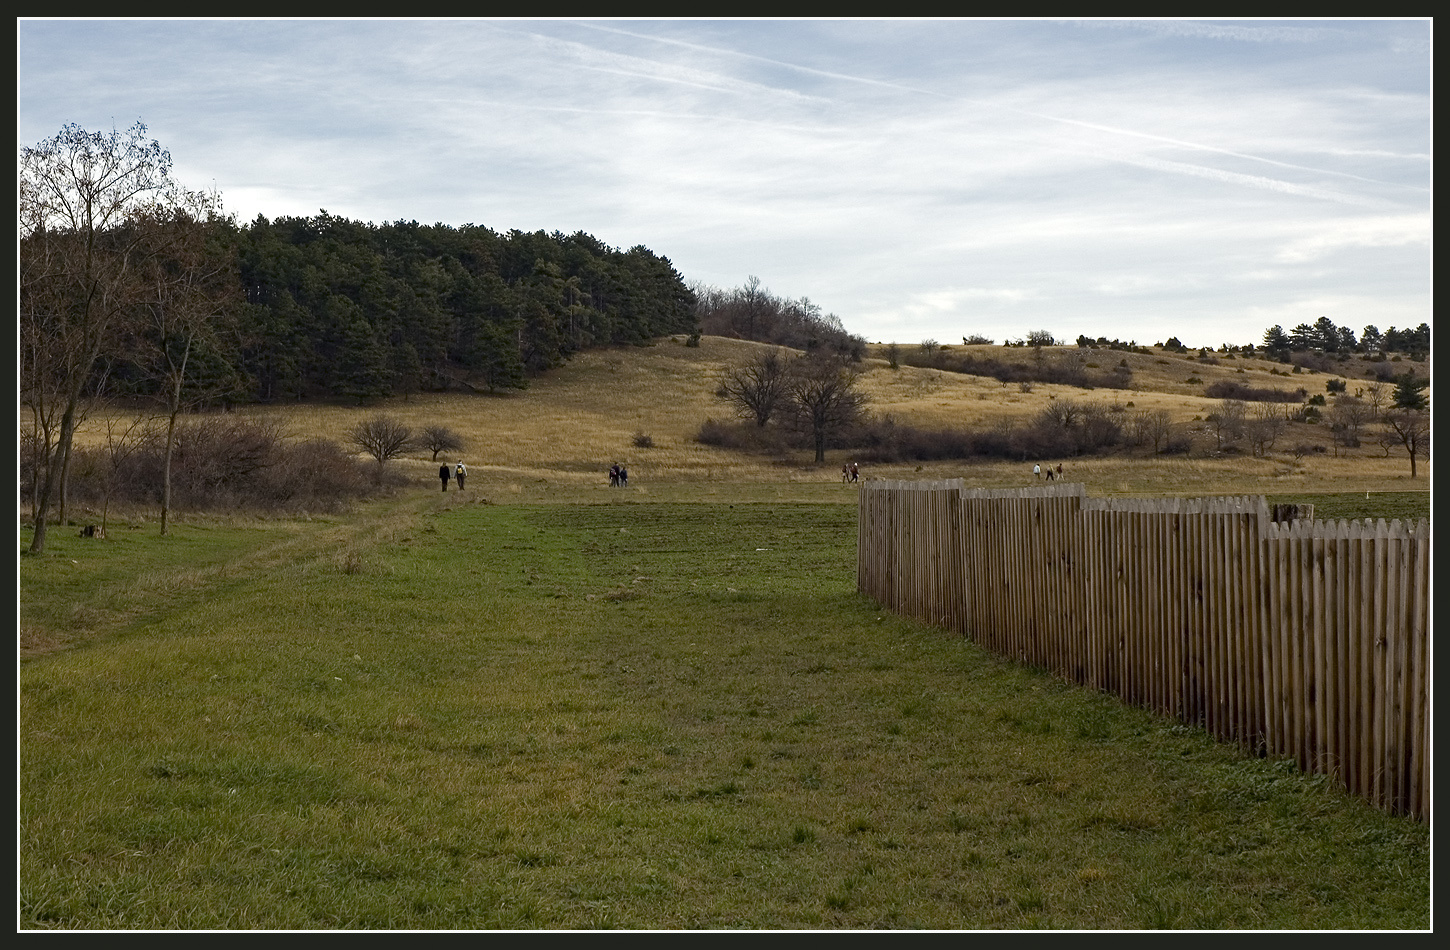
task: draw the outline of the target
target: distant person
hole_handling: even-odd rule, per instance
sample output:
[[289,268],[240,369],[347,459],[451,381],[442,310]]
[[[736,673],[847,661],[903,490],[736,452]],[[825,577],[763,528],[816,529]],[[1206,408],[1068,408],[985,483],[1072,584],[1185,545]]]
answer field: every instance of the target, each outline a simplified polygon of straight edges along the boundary
[[849,464],[843,464],[842,471],[842,482],[845,483],[851,481],[850,468]]
[[1051,466],[1049,466],[1046,471],[1046,480],[1054,480],[1055,477],[1054,472]]
[[448,489],[448,485],[451,474],[449,467],[446,462],[440,466],[439,473],[441,484],[441,490],[446,493]]
[[859,469],[856,463],[852,462],[850,465],[850,482],[857,482],[859,478]]
[[1041,468],[1039,464],[1034,464],[1033,469],[1033,475],[1039,479],[1041,478]]
[[464,490],[465,484],[465,480],[467,473],[466,467],[460,459],[456,465],[455,476],[459,491]]
[[617,487],[619,484],[619,478],[620,466],[616,463],[611,465],[609,472],[609,483],[611,487]]
[[1057,465],[1056,471],[1057,475],[1061,478],[1063,471],[1063,467],[1061,463]]
[[628,475],[626,467],[620,464],[618,471],[619,485],[621,487],[627,487],[628,481]]

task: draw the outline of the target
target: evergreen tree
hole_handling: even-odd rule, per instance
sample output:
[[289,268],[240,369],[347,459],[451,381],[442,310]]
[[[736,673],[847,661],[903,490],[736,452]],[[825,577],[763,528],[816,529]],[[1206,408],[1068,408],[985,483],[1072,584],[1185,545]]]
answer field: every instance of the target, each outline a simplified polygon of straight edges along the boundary
[[392,372],[389,366],[387,350],[377,338],[370,324],[357,310],[356,305],[352,305],[353,318],[343,327],[335,365],[332,374],[332,391],[340,395],[357,399],[359,406],[370,399],[388,396],[392,391]]
[[1267,330],[1264,335],[1264,349],[1268,358],[1281,362],[1287,362],[1293,343],[1280,325],[1274,325]]
[[1428,409],[1428,399],[1423,392],[1429,386],[1429,380],[1416,378],[1412,373],[1406,373],[1397,379],[1393,397],[1393,408],[1416,411]]

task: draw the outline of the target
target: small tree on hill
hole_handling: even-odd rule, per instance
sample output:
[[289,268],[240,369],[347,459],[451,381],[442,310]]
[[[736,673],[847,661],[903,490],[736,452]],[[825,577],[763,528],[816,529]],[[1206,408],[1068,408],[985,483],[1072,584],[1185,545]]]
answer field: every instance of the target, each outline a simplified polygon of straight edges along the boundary
[[388,416],[375,416],[356,425],[348,432],[347,442],[370,454],[377,462],[380,469],[388,460],[401,456],[415,445],[410,427],[395,418]]
[[829,438],[841,430],[859,422],[864,414],[866,397],[859,387],[859,371],[842,359],[827,355],[820,355],[797,359],[791,363],[787,387],[789,408],[798,426],[811,432],[817,463],[823,462],[826,444]]
[[1413,374],[1407,373],[1398,379],[1393,395],[1393,408],[1398,409],[1416,411],[1425,409],[1428,405],[1428,400],[1423,391],[1429,384],[1428,380],[1416,378]]
[[1422,410],[1406,409],[1396,409],[1384,414],[1385,434],[1384,443],[1388,446],[1397,442],[1409,456],[1412,480],[1417,477],[1417,458],[1429,459],[1430,441],[1431,436],[1429,413]]
[[446,427],[438,425],[431,425],[424,428],[418,440],[418,444],[431,452],[433,461],[437,460],[439,453],[443,451],[461,451],[465,447],[463,439],[454,431]]
[[721,380],[716,392],[718,397],[728,402],[740,417],[753,419],[758,427],[764,427],[775,413],[786,402],[788,369],[786,359],[777,351],[771,351],[755,357],[742,366],[727,372]]

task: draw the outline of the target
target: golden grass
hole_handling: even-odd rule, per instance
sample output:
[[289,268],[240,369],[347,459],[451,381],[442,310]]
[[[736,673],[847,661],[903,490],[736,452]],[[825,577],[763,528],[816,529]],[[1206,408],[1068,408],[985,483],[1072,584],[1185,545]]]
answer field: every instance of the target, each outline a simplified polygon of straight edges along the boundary
[[[430,394],[388,400],[362,407],[327,404],[245,407],[241,412],[280,421],[291,436],[342,439],[364,417],[387,412],[415,428],[441,423],[461,434],[467,446],[460,456],[471,470],[470,488],[502,501],[560,497],[609,497],[605,471],[615,461],[630,468],[632,492],[673,497],[712,494],[719,482],[814,486],[825,496],[841,495],[837,472],[849,454],[830,450],[825,467],[815,466],[808,450],[784,460],[746,455],[695,443],[694,435],[705,418],[729,418],[730,408],[713,395],[721,373],[769,347],[760,343],[706,336],[697,348],[685,346],[683,337],[663,338],[653,346],[590,351],[531,383],[526,391],[496,395]],[[1032,416],[1054,399],[1168,411],[1175,423],[1199,427],[1198,445],[1213,444],[1202,421],[1220,402],[1202,396],[1204,385],[1230,378],[1248,385],[1323,393],[1330,374],[1286,374],[1283,365],[1259,359],[1222,358],[1214,365],[1184,354],[1045,347],[1045,360],[1082,359],[1105,371],[1124,360],[1133,371],[1133,390],[1084,390],[1062,385],[1032,384],[1030,391],[992,379],[907,366],[891,370],[880,345],[869,348],[862,381],[873,411],[919,427],[963,427]],[[1423,461],[1413,482],[1402,450],[1388,455],[1372,439],[1346,457],[1310,454],[1298,459],[1288,450],[1302,442],[1333,448],[1326,426],[1295,425],[1266,457],[1194,455],[1150,458],[1121,456],[1064,462],[1064,478],[1086,484],[1090,494],[1274,494],[1323,491],[1429,490],[1431,466]],[[953,463],[869,466],[867,477],[916,478],[963,477],[973,484],[999,488],[1031,481],[1031,463]],[[438,463],[422,450],[396,462],[424,481],[433,478]],[[1031,349],[992,346],[969,348],[1001,359],[1025,362],[1035,358]],[[1352,359],[1345,367],[1350,392],[1367,384],[1365,362]],[[90,442],[104,437],[104,413],[90,417],[81,438]],[[633,444],[636,433],[650,436],[654,446],[640,449]],[[1420,374],[1429,375],[1428,364],[1403,363]]]

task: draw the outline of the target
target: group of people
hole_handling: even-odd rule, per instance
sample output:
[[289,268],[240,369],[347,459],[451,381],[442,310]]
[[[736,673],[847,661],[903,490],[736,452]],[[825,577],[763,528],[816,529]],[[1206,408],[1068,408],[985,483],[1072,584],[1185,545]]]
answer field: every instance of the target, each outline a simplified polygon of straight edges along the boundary
[[453,470],[446,462],[440,466],[439,473],[442,491],[447,493],[450,477],[456,478],[458,490],[464,490],[467,471],[463,462],[459,460]]
[[855,482],[859,481],[859,468],[855,462],[843,465],[842,470],[842,483]]
[[[1053,480],[1063,472],[1063,467],[1060,462],[1054,470],[1050,465],[1046,467],[1045,472],[1046,480]],[[1043,477],[1044,469],[1038,464],[1034,464],[1033,469],[1033,475],[1040,479]]]
[[627,487],[628,481],[628,475],[627,470],[622,464],[614,463],[609,470],[609,482],[611,487]]

